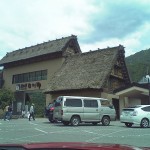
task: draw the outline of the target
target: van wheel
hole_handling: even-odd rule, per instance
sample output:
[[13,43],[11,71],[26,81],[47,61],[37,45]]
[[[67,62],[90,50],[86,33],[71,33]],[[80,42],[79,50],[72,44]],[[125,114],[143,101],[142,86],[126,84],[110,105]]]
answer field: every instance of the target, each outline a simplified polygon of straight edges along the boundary
[[108,126],[110,123],[110,118],[108,116],[104,116],[102,119],[102,125],[104,126]]
[[65,126],[69,125],[69,121],[64,121],[62,122]]
[[78,126],[80,122],[80,118],[77,116],[73,116],[71,119],[71,125],[74,126]]
[[149,126],[149,122],[148,119],[144,118],[145,119],[142,119],[140,126],[143,128],[147,128]]
[[92,122],[93,125],[97,125],[97,122]]
[[125,123],[126,127],[132,127],[133,124],[131,123]]

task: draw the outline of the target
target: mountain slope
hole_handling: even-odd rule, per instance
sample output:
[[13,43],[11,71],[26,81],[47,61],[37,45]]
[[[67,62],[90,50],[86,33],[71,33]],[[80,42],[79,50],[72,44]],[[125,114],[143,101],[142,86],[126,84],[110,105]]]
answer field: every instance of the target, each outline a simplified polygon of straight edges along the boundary
[[138,52],[133,55],[126,57],[126,62],[127,66],[131,79],[132,82],[138,82],[140,81],[142,77],[147,75],[147,72],[150,76],[150,49],[146,49],[148,50],[143,50],[139,52]]

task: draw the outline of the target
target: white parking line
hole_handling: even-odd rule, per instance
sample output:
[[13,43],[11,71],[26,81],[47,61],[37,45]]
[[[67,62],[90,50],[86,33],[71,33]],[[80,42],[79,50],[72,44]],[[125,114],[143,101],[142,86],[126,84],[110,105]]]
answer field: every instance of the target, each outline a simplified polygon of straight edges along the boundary
[[84,130],[83,129],[84,132],[92,134],[96,134],[95,133],[90,131]]
[[39,125],[31,122],[30,122],[30,124],[37,125]]
[[41,130],[37,128],[34,129],[36,130],[47,134],[48,132]]
[[124,130],[121,130],[113,132],[106,134],[101,134],[101,136],[99,137],[100,136],[86,140],[86,142],[93,142],[93,141],[98,139],[102,137],[105,137],[119,132],[126,131],[128,129]]

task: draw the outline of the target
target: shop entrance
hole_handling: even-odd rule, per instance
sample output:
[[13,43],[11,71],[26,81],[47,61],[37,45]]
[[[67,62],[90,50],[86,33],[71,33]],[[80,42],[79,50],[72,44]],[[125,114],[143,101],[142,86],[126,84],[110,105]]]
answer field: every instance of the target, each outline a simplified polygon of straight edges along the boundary
[[116,119],[120,119],[120,112],[119,109],[120,111],[119,104],[119,99],[112,99],[112,102],[116,111]]

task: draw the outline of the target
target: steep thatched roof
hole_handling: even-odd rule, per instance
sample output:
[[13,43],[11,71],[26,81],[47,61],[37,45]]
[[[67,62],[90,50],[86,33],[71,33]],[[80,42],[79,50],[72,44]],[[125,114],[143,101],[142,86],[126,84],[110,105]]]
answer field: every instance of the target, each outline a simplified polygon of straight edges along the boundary
[[111,70],[116,62],[117,58],[119,54],[119,51],[123,51],[123,55],[124,54],[124,50],[123,46],[119,45],[121,46],[103,49],[99,49],[99,50],[75,55],[67,58],[60,70],[57,71],[54,76],[51,80],[45,92],[46,93],[55,91],[81,89],[88,89],[86,88],[98,89],[102,88],[103,85],[107,78],[110,74]]
[[63,52],[63,50],[67,47],[71,40],[75,40],[74,41],[76,45],[76,49],[77,53],[82,51],[80,49],[80,48],[77,41],[77,37],[73,35],[68,37],[67,37],[50,41],[35,45],[35,46],[28,47],[11,52],[6,54],[7,55],[3,57],[0,61],[0,66],[4,65],[4,64],[18,61],[22,60],[26,60],[32,58],[44,55],[51,54],[59,52]]

